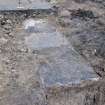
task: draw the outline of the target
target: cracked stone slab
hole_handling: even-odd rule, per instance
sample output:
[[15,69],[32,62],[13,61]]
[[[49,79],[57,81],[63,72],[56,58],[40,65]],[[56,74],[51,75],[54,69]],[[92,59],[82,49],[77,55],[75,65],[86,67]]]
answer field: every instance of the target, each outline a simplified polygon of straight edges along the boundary
[[21,1],[17,0],[0,0],[0,10],[19,10],[32,9],[46,9],[44,10],[49,9],[53,8],[52,7],[51,4],[47,2],[44,0],[19,0]]

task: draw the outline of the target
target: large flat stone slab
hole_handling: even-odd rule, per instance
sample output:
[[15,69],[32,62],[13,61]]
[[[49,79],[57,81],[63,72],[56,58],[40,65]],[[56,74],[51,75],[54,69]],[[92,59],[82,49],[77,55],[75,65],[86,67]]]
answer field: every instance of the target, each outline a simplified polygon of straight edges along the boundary
[[28,19],[23,23],[25,31],[27,35],[27,37],[25,37],[25,43],[27,46],[28,47],[33,50],[38,50],[39,52],[39,57],[41,53],[42,57],[43,55],[43,59],[39,68],[40,68],[40,75],[43,82],[43,85],[45,85],[45,87],[52,87],[56,85],[56,84],[65,86],[68,85],[76,84],[80,84],[84,81],[94,80],[98,80],[98,78],[94,72],[91,66],[75,51],[72,46],[68,41],[57,28],[56,25],[53,24],[46,19],[36,19],[38,20],[32,19]]
[[0,0],[0,10],[19,10],[32,9],[51,9],[52,6],[47,2],[44,0],[20,0],[20,3],[19,0]]
[[45,87],[52,87],[57,85],[60,86],[66,86],[82,84],[83,81],[90,81],[88,80],[93,81],[98,80],[98,78],[94,72],[91,66],[76,52],[72,49],[66,46],[65,47],[53,48],[42,52],[41,50],[41,54],[45,57],[45,60],[43,59],[40,65],[40,73],[43,83],[44,86],[45,84]]

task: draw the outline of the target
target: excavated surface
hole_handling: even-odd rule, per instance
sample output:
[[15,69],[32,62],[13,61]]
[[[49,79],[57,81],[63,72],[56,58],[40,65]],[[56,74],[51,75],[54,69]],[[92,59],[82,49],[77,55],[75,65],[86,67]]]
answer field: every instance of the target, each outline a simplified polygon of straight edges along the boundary
[[[53,1],[48,0],[47,4],[56,5],[52,8],[46,8],[47,6],[40,6],[36,4],[38,6],[37,10],[20,10],[16,11],[17,3],[14,1],[12,2],[14,7],[10,9],[11,11],[7,11],[9,7],[4,9],[0,6],[1,9],[0,14],[0,105],[54,105],[105,105],[105,88],[104,77],[105,73],[104,56],[104,51],[105,17],[105,4],[104,0],[96,0],[94,1],[90,0],[86,1],[80,0],[71,0],[61,1],[57,0]],[[29,6],[27,1],[23,1],[23,5],[25,3]],[[35,9],[34,7],[24,7],[26,8]],[[0,5],[4,5],[4,0]],[[103,80],[98,80],[100,76]]]

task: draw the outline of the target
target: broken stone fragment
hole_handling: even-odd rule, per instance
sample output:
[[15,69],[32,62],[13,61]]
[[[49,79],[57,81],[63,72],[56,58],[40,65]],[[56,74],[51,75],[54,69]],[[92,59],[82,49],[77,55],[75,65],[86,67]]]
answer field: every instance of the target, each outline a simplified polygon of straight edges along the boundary
[[[41,50],[41,54],[45,57],[45,62],[46,60],[46,55],[48,60],[48,61],[41,65],[40,64],[40,69],[41,77],[44,83],[45,87],[48,86],[52,86],[58,84],[63,85],[80,84],[81,84],[81,81],[92,80],[96,80],[98,79],[94,72],[93,71],[92,67],[88,64],[85,61],[76,51],[74,51],[72,46],[67,40],[57,29],[53,28],[53,31],[52,29],[53,25],[49,24],[47,21],[41,20],[34,20],[30,19],[25,21],[24,26],[26,30],[26,32],[28,28],[30,32],[29,33],[27,37],[25,37],[25,43],[30,49],[37,50]],[[29,27],[33,27],[35,31],[30,31],[30,29]],[[48,27],[49,25],[49,31],[47,31]],[[49,63],[49,58],[52,61],[50,62]],[[45,53],[44,55],[42,54]],[[37,31],[38,30],[40,31]]]
[[94,72],[92,68],[78,53],[74,51],[70,48],[65,46],[66,47],[52,48],[50,52],[50,49],[42,52],[41,54],[46,58],[44,62],[40,64],[40,74],[43,81],[43,85],[45,85],[45,87],[52,87],[58,85],[64,86],[69,85],[67,86],[74,84],[74,85],[79,84],[80,84],[84,81],[90,81],[88,80],[92,81],[96,80],[97,82],[98,78]]

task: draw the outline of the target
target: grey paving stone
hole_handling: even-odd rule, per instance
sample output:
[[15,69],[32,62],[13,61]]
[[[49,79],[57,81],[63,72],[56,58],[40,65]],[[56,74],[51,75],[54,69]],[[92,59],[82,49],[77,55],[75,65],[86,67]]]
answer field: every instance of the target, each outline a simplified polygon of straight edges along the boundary
[[44,0],[20,0],[20,3],[19,0],[0,0],[0,10],[19,10],[32,9],[51,9],[52,6],[47,2]]

